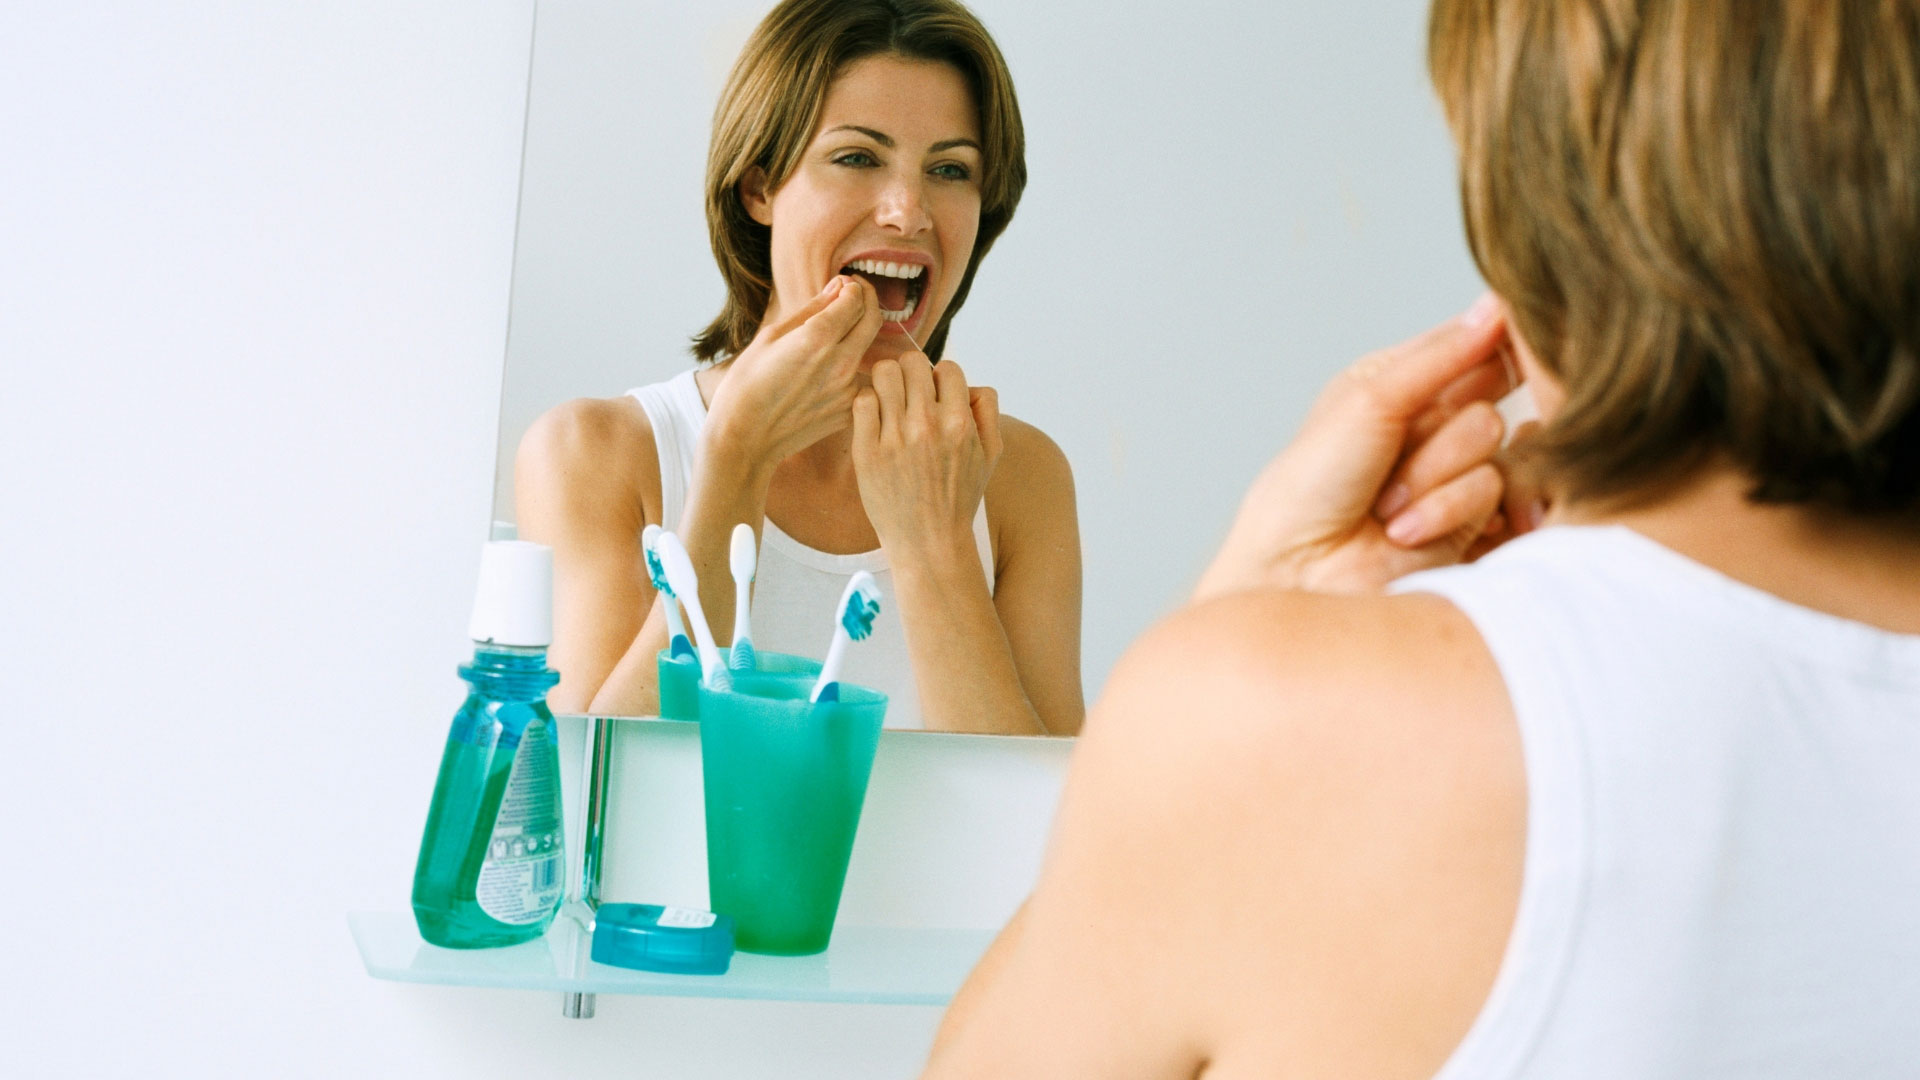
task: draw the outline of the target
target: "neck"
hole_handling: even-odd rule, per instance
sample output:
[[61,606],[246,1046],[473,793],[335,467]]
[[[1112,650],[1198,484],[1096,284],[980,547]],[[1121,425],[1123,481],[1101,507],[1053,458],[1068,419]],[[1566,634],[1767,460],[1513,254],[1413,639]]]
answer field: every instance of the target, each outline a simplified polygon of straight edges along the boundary
[[781,463],[780,470],[802,473],[811,479],[823,481],[844,480],[851,482],[854,474],[851,454],[852,440],[851,427],[825,437],[795,453]]
[[1571,524],[1620,524],[1719,572],[1795,604],[1897,632],[1920,633],[1920,527],[1909,521],[1871,519],[1818,507],[1752,503],[1746,496],[1753,483],[1745,474],[1723,463],[1708,466],[1652,500],[1627,506],[1580,502],[1556,508],[1549,520]]

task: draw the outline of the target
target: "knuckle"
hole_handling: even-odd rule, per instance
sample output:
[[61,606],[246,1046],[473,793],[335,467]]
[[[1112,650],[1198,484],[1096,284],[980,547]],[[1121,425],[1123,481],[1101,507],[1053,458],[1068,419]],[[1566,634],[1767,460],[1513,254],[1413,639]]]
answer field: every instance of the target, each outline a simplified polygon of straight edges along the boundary
[[1497,409],[1490,403],[1483,401],[1475,401],[1464,408],[1460,415],[1465,418],[1460,422],[1467,425],[1477,441],[1498,441],[1505,435],[1505,425]]

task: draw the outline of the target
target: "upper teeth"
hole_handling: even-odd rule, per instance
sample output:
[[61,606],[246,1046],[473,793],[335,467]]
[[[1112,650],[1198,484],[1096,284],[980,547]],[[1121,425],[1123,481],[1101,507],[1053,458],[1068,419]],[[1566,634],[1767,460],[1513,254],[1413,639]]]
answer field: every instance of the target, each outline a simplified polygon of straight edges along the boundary
[[847,267],[860,272],[896,278],[913,279],[919,277],[925,269],[923,265],[864,259],[850,262]]

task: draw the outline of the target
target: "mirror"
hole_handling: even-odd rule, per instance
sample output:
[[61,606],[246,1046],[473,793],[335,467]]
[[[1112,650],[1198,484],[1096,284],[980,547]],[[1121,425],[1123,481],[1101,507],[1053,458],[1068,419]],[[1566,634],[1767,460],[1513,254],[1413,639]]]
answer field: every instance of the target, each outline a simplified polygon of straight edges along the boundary
[[[996,387],[1003,411],[1041,427],[1065,451],[1075,473],[1084,567],[1083,679],[1090,705],[1126,645],[1183,599],[1229,522],[1247,482],[1292,433],[1324,380],[1363,352],[1397,341],[1458,311],[1481,289],[1461,228],[1451,147],[1424,71],[1425,0],[1145,1],[1121,9],[1100,0],[977,0],[970,5],[994,35],[1012,70],[1025,123],[1030,180],[1016,217],[984,262],[948,345],[973,382]],[[707,243],[701,187],[712,111],[732,59],[769,6],[768,0],[541,0],[537,19],[497,469],[495,519],[513,521],[512,459],[522,433],[542,411],[573,397],[612,397],[692,367],[686,343],[718,312],[725,292]]]

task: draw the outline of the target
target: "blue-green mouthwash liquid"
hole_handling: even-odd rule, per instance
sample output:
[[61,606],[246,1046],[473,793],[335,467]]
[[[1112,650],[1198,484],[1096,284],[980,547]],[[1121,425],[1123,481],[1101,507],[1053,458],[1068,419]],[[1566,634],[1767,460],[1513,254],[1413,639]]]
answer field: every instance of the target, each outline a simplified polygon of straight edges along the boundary
[[544,695],[559,677],[546,667],[544,649],[483,645],[460,673],[473,689],[453,721],[429,810],[413,887],[413,907],[422,938],[436,945],[461,949],[509,945],[539,937],[548,927],[562,901],[564,858],[556,735]]

